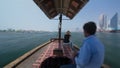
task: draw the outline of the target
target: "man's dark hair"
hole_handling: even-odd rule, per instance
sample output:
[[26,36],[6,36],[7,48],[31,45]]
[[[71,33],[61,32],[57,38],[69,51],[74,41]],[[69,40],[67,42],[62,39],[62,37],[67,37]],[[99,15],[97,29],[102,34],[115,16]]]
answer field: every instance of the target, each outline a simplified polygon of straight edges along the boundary
[[97,32],[96,31],[97,28],[95,23],[91,21],[92,22],[89,22],[85,24],[84,25],[83,27],[84,31],[85,31],[91,35],[93,35]]

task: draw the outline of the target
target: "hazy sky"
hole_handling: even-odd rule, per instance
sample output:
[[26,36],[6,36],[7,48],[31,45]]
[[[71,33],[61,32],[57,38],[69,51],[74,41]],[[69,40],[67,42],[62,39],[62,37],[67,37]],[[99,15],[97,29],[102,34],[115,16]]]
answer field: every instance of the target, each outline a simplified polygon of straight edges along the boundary
[[[0,29],[6,29],[10,28],[17,29],[34,30],[39,30],[52,31],[56,31],[58,30],[58,26],[59,20],[51,20],[47,18],[47,17],[39,8],[33,1],[34,0],[0,0]],[[68,30],[73,31],[78,30],[82,30],[82,27],[84,23],[90,21],[95,21],[97,25],[99,21],[98,22],[100,14],[104,14],[107,15],[108,20],[108,22],[117,11],[119,15],[120,13],[120,0],[90,0],[84,8],[71,20],[63,20],[62,29],[64,31]]]

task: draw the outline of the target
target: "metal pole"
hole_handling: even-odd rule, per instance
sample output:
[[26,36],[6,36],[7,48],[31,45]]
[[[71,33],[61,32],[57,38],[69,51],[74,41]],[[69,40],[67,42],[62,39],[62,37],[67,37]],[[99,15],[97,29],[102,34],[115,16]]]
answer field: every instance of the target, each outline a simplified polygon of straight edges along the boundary
[[60,21],[59,24],[59,48],[61,48],[61,31],[62,19],[62,14],[60,14],[59,21]]

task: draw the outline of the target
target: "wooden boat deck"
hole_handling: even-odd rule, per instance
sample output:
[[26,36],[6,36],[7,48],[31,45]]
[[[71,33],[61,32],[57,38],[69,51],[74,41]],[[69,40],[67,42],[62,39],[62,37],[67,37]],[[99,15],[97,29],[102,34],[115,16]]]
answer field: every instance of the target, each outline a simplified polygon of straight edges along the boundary
[[[51,56],[54,56],[53,51],[53,50],[58,48],[59,47],[58,44],[59,46],[58,41],[55,41],[47,45],[46,51],[45,49],[43,53],[39,55],[38,59],[32,64],[33,66],[33,68],[39,68],[42,62],[47,58]],[[63,51],[63,55],[68,57],[71,58],[72,58],[72,56],[71,51],[72,51],[70,47],[68,46],[62,47],[64,46],[61,47]]]
[[16,68],[33,68],[33,64],[38,60],[40,56],[44,51],[45,50],[47,49],[49,45],[46,45],[40,49],[30,56],[26,59],[16,66]]
[[[37,47],[25,54],[14,61],[4,67],[5,68],[40,68],[40,66],[43,61],[44,60],[49,57],[52,56],[54,56],[53,51],[55,49],[59,47],[58,44],[58,40],[54,40],[56,41],[51,41],[53,42],[50,41],[44,44]],[[72,49],[68,46],[61,46],[61,48],[63,51],[63,56],[67,56],[68,58],[72,58]],[[111,68],[107,65],[103,64],[102,66],[105,68]],[[79,48],[75,47],[76,50],[79,50],[77,49]],[[62,41],[61,42],[62,44]]]
[[[53,54],[53,50],[59,47],[58,44],[58,40],[54,40],[56,41],[53,41],[47,44],[40,48],[29,56],[24,57],[25,59],[16,64],[14,64],[14,62],[17,60],[13,61],[13,63],[12,62],[3,68],[11,68],[11,66],[17,68],[39,68],[40,65],[42,61],[51,56],[55,56]],[[63,55],[68,57],[71,58],[72,58],[72,56],[71,51],[72,51],[70,47],[66,46],[66,47],[61,46],[61,47],[63,51]],[[18,59],[20,60],[19,57]],[[62,41],[61,42],[62,44]]]

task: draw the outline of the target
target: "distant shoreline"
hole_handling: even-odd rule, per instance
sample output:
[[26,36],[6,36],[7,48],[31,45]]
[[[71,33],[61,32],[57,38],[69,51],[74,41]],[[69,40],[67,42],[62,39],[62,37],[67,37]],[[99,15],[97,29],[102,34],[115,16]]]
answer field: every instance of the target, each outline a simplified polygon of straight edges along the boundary
[[112,30],[108,32],[116,33],[120,33],[120,30]]
[[48,31],[41,31],[29,30],[0,30],[0,32],[20,32],[25,33],[23,32],[33,33],[36,32],[34,33],[38,32],[36,33],[43,32],[50,32]]
[[96,31],[99,32],[104,32],[115,33],[120,33],[120,30],[109,30],[107,31]]

